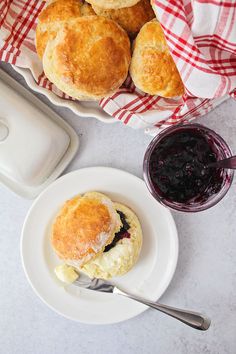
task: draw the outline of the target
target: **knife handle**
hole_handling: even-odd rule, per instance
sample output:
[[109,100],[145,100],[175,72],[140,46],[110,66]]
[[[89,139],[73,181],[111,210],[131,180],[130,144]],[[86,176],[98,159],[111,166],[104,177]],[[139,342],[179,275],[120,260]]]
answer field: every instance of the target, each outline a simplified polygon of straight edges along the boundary
[[165,314],[174,318],[195,329],[203,331],[207,330],[210,326],[211,322],[209,318],[204,315],[201,314],[196,312],[184,310],[172,307],[155,302],[150,301],[138,296],[132,295],[123,291],[122,291],[116,287],[114,287],[113,293],[127,297],[136,301],[144,304]]

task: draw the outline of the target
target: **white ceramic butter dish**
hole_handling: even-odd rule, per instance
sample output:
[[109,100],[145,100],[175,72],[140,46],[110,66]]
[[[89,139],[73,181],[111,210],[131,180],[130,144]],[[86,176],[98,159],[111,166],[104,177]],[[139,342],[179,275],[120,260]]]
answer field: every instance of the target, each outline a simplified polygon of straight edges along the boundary
[[78,137],[74,130],[57,115],[33,95],[16,82],[0,69],[0,181],[15,192],[25,197],[32,198],[38,194],[50,183],[59,176],[74,156],[78,147]]

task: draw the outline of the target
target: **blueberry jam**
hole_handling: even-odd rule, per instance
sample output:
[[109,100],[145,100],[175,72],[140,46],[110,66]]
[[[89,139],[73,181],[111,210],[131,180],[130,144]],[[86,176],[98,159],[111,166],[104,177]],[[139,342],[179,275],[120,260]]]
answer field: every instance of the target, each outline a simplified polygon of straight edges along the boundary
[[130,238],[130,233],[127,231],[130,229],[130,225],[127,223],[125,215],[121,211],[117,210],[117,212],[120,216],[121,222],[122,222],[122,226],[119,232],[116,233],[114,238],[113,240],[110,244],[105,247],[104,252],[107,252],[116,245],[118,241],[124,238]]
[[223,174],[223,170],[209,167],[206,167],[208,164],[217,160],[218,153],[213,140],[206,136],[204,132],[199,129],[193,128],[185,130],[180,128],[178,131],[173,132],[168,135],[163,137],[154,148],[150,156],[149,171],[151,180],[156,191],[162,198],[173,202],[186,204],[196,202],[204,202],[212,196],[220,191],[224,181]]

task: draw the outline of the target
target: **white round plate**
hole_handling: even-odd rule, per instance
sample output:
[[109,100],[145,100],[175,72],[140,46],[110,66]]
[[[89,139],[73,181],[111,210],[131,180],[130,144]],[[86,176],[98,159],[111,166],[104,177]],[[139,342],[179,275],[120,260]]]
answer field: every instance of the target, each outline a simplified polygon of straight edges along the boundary
[[21,252],[23,265],[27,278],[37,295],[51,308],[58,313],[72,320],[94,324],[105,324],[123,321],[139,314],[145,310],[146,306],[118,295],[102,293],[79,288],[73,285],[65,286],[57,279],[54,273],[54,267],[61,263],[53,251],[50,242],[50,230],[53,219],[64,202],[76,195],[88,191],[99,191],[108,195],[111,199],[125,204],[135,211],[141,223],[143,232],[143,244],[139,260],[132,270],[125,275],[113,280],[117,285],[130,292],[155,301],[163,294],[170,282],[175,271],[178,255],[178,240],[176,227],[170,211],[161,205],[151,196],[146,187],[144,181],[124,171],[103,167],[92,167],[75,171],[63,176],[54,182],[36,199],[27,215],[22,231]]

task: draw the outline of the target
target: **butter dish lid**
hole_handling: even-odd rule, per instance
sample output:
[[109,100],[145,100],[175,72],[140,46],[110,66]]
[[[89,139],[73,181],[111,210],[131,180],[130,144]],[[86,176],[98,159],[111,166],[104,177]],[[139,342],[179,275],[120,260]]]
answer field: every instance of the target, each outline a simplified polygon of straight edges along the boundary
[[0,182],[4,184],[18,194],[27,198],[34,198],[49,184],[61,174],[74,156],[78,148],[79,142],[78,137],[74,130],[61,118],[32,94],[0,69],[0,171]]

